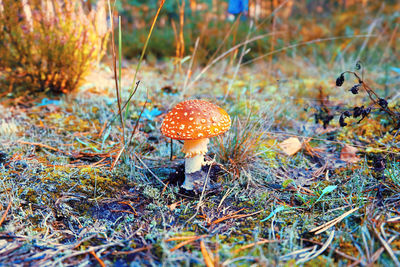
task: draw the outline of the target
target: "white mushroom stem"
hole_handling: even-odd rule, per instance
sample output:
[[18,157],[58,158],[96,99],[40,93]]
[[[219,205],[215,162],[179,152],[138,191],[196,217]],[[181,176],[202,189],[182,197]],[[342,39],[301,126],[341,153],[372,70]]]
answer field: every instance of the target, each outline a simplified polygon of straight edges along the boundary
[[208,138],[202,138],[204,139],[192,140],[185,140],[184,143],[182,150],[185,154],[185,173],[193,173],[199,171],[204,163],[204,154],[206,154],[208,150],[207,147],[209,140]]
[[203,165],[204,161],[204,155],[200,154],[190,158],[185,158],[185,173],[193,173],[199,171]]

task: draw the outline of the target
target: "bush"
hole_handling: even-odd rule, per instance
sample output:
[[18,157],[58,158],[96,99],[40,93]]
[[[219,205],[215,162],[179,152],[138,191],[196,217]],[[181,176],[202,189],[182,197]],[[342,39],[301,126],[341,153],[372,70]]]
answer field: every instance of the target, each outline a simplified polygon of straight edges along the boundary
[[0,71],[3,75],[2,83],[15,92],[29,92],[50,91],[54,93],[67,93],[77,88],[85,75],[89,72],[92,66],[100,60],[106,49],[106,41],[108,34],[105,0],[97,1],[97,10],[87,11],[80,0],[60,0],[50,1],[32,0],[28,4],[26,0],[17,1],[11,0],[2,0],[0,4],[0,24],[2,28],[0,32]]

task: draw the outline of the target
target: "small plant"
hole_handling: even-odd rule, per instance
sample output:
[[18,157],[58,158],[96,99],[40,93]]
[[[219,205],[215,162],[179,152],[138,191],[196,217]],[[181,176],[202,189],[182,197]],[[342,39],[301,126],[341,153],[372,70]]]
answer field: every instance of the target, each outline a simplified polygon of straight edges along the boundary
[[93,64],[98,62],[105,52],[108,33],[106,18],[105,2],[103,0],[97,1],[97,9],[86,13],[82,1],[77,0],[41,1],[36,0],[25,3],[21,1],[5,0],[0,3],[0,24],[2,28],[0,32],[0,70],[5,77],[1,82],[6,84],[10,91],[20,91],[31,92],[50,91],[54,93],[67,93],[77,88],[84,77],[90,70]]
[[[340,87],[344,84],[345,78],[345,74],[350,74],[354,75],[358,82],[358,83],[352,86],[349,90],[352,94],[357,95],[362,90],[367,93],[370,100],[370,103],[360,106],[356,106],[351,110],[347,110],[341,113],[339,120],[340,127],[343,127],[347,125],[345,121],[346,118],[353,116],[353,118],[360,118],[357,123],[359,123],[365,118],[369,116],[372,111],[384,111],[391,119],[396,129],[400,128],[400,115],[391,110],[386,99],[379,97],[377,93],[363,80],[364,74],[364,70],[361,62],[357,62],[356,65],[356,71],[349,71],[349,70],[342,73],[340,75],[336,80],[336,86]],[[356,72],[361,70],[361,75]]]

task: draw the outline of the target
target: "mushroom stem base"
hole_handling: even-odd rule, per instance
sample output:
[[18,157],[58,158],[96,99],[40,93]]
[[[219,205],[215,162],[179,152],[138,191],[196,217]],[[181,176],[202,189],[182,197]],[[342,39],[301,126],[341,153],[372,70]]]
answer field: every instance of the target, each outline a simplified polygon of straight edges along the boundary
[[201,182],[202,182],[203,173],[200,169],[199,171],[191,173],[185,173],[185,180],[181,187],[186,190],[191,191]]
[[187,190],[188,191],[193,191],[197,193],[201,193],[203,189],[204,185],[204,184],[207,180],[206,190],[210,188],[210,182],[215,176],[215,171],[212,170],[213,166],[213,161],[209,161],[211,162],[205,162],[200,170],[192,173],[185,173],[185,180],[183,184],[181,186],[182,188]]
[[193,157],[187,158],[185,158],[185,174],[189,173],[193,173],[198,171],[202,169],[201,168],[204,162],[204,155],[202,154],[200,154]]

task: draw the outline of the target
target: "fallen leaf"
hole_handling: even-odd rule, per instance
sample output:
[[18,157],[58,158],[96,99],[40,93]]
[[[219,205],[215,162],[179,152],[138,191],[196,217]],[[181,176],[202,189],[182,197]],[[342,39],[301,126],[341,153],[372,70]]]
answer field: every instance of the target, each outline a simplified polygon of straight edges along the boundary
[[341,151],[340,158],[343,161],[350,163],[357,163],[360,159],[356,154],[357,151],[358,153],[358,149],[355,147],[345,144]]
[[295,154],[301,149],[302,145],[302,144],[297,137],[291,137],[281,142],[279,145],[283,152],[290,156]]

